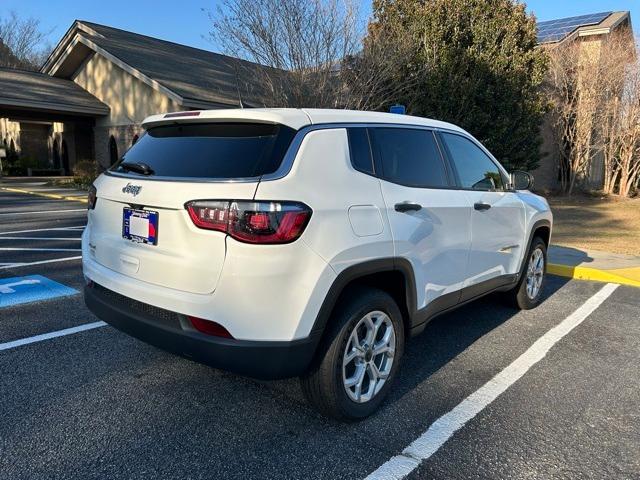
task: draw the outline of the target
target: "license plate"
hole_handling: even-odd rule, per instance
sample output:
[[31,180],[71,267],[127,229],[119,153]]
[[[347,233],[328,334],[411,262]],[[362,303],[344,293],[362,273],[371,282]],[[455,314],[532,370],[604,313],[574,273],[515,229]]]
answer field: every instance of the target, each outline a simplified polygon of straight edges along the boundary
[[128,208],[124,208],[123,213],[122,234],[123,238],[131,240],[135,242],[156,245],[158,237],[158,222],[159,216],[158,212],[146,210],[139,210]]

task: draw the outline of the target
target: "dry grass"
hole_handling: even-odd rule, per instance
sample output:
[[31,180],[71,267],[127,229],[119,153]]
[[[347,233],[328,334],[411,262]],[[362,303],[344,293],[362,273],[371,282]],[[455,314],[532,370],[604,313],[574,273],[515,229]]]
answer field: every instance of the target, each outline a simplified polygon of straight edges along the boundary
[[554,216],[554,226],[552,243],[565,246],[635,255],[640,255],[640,198],[574,196],[572,197],[548,197]]

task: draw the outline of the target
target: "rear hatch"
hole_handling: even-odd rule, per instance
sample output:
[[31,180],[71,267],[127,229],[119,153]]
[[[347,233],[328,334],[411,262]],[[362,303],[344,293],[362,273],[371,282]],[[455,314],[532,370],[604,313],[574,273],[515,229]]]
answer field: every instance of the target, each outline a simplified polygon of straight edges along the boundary
[[197,228],[185,210],[185,203],[193,200],[240,199],[253,199],[260,177],[277,170],[295,133],[293,129],[282,125],[249,123],[194,123],[155,126],[142,136],[109,171],[96,179],[97,199],[94,210],[90,211],[90,254],[100,264],[119,273],[150,283],[187,292],[203,294],[214,291],[225,260],[226,233]]

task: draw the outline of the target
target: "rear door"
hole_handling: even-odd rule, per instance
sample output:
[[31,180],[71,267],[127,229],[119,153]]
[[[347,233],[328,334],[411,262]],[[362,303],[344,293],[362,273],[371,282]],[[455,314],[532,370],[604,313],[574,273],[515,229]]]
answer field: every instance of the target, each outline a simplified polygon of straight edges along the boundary
[[423,308],[438,299],[437,310],[457,304],[461,286],[465,278],[467,259],[471,241],[470,208],[466,198],[451,188],[453,182],[449,171],[442,157],[433,132],[425,129],[402,127],[369,127],[376,164],[377,175],[381,178],[381,186],[392,231],[396,257],[404,257],[410,261],[414,269],[417,292],[417,308]]
[[[525,212],[524,205],[514,192],[507,189],[507,180],[496,162],[478,145],[468,137],[454,133],[440,132],[439,134],[453,169],[459,186],[465,194],[472,209],[471,222],[471,230],[472,238],[465,287],[480,285],[489,289],[510,280],[509,275],[517,273],[525,244]],[[467,290],[469,298],[483,292],[472,288]]]
[[152,128],[133,146],[111,170],[96,180],[97,198],[95,209],[89,211],[89,254],[100,264],[119,273],[156,285],[194,293],[210,293],[215,289],[225,258],[226,233],[200,229],[194,225],[185,208],[185,203],[194,200],[253,199],[261,175],[271,173],[279,167],[295,131],[284,126],[261,124],[174,124]]

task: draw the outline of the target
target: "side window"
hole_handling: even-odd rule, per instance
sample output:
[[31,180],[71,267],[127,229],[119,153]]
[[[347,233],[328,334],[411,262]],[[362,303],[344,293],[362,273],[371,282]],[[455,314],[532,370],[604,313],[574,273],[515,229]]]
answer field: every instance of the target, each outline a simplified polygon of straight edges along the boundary
[[357,128],[348,128],[348,137],[351,161],[353,167],[358,170],[368,174],[374,174],[374,170],[368,133],[366,128],[359,127]]
[[496,190],[500,191],[504,190],[504,184],[502,176],[499,169],[493,161],[476,145],[470,140],[459,135],[443,133],[441,135],[450,155],[453,164],[460,180],[462,188],[487,191],[492,191]]
[[436,143],[434,135],[431,131],[419,129],[391,128],[371,128],[370,132],[382,165],[381,177],[388,181],[406,186],[419,187],[441,188],[449,186],[444,163]]

